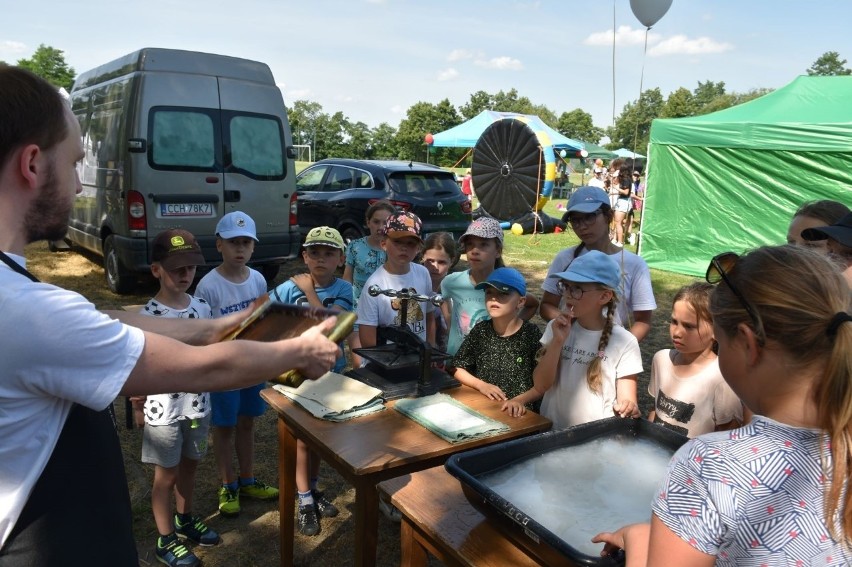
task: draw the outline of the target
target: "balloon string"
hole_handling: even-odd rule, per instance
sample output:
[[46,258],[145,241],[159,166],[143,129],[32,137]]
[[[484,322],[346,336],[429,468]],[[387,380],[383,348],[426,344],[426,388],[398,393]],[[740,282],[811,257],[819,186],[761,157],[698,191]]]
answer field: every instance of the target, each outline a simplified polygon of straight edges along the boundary
[[631,157],[631,170],[635,170],[636,155],[637,151],[639,121],[642,116],[641,112],[642,108],[642,97],[644,74],[644,70],[647,51],[647,44],[649,32],[652,27],[646,27],[644,45],[639,87],[639,97],[637,103],[637,119],[635,123],[633,149],[633,153]]
[[612,125],[615,126],[616,108],[616,72],[615,68],[616,34],[616,7],[615,0],[613,0],[613,34],[612,57],[612,91],[613,95],[612,110]]
[[474,148],[470,148],[452,167],[453,168],[457,168],[460,163],[472,153],[473,149]]

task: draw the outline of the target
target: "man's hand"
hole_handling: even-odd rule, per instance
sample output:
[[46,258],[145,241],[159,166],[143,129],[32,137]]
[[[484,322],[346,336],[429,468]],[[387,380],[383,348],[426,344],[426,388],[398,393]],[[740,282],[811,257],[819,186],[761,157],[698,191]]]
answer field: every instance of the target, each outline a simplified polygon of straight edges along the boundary
[[296,367],[306,379],[315,379],[323,375],[332,368],[339,354],[339,346],[326,337],[336,323],[337,317],[330,317],[321,323],[306,330],[300,336],[290,340],[300,341],[301,355]]

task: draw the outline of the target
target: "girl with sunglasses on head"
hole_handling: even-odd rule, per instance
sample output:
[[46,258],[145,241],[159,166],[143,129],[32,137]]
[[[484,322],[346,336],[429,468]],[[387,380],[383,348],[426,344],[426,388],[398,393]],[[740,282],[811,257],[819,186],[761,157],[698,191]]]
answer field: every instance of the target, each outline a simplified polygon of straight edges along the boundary
[[741,257],[729,252],[713,259],[706,278],[717,285],[710,304],[719,351],[719,365],[725,379],[755,416],[750,423],[736,430],[703,435],[687,443],[673,457],[653,504],[651,524],[635,524],[611,533],[599,533],[592,541],[605,542],[604,555],[623,548],[629,567],[636,565],[674,566],[747,565],[852,565],[852,492],[849,485],[852,462],[852,324],[849,289],[832,260],[801,246],[761,247]]
[[615,323],[625,327],[640,341],[647,335],[651,327],[651,317],[656,304],[651,283],[650,271],[644,260],[637,255],[612,244],[609,237],[609,224],[613,217],[607,194],[599,188],[586,186],[577,189],[570,197],[567,211],[563,217],[571,226],[581,241],[579,245],[562,250],[555,256],[542,285],[543,296],[541,301],[540,314],[545,321],[550,321],[559,315],[562,296],[557,289],[555,274],[566,270],[573,260],[593,250],[604,253],[616,261],[621,271],[621,279],[617,290],[620,298],[614,317]]
[[637,402],[637,374],[642,371],[641,353],[636,338],[621,327],[614,324],[615,306],[618,300],[617,291],[620,280],[619,267],[613,259],[598,251],[590,251],[571,263],[567,270],[556,274],[558,286],[566,301],[566,308],[547,325],[540,342],[543,346],[533,376],[535,389],[543,394],[541,414],[552,421],[555,430],[617,415],[621,417],[640,417]]

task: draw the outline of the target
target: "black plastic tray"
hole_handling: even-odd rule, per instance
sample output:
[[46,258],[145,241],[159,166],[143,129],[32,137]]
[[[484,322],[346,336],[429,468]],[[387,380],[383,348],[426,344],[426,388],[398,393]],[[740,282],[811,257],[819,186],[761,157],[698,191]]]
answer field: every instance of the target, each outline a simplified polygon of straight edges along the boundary
[[638,437],[655,443],[674,452],[687,441],[687,437],[643,419],[624,419],[616,417],[569,428],[488,446],[451,456],[445,464],[446,470],[460,481],[464,492],[470,502],[487,516],[495,520],[513,540],[545,564],[555,566],[615,566],[623,563],[612,557],[590,556],[580,551],[544,527],[512,503],[507,501],[479,480],[479,478],[509,466],[554,450],[602,438],[628,436]]

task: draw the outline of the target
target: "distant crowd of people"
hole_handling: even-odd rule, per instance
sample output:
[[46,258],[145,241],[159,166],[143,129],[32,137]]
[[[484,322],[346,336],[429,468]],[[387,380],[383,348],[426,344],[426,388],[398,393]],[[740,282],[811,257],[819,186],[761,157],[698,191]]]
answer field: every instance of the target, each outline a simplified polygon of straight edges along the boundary
[[[215,229],[222,262],[187,293],[204,258],[192,233],[171,229],[156,236],[151,270],[160,288],[140,313],[99,312],[80,295],[39,281],[26,269],[24,246],[37,240],[62,238],[79,182],[74,164],[83,156],[78,125],[53,87],[24,70],[0,66],[0,279],[0,300],[9,330],[0,349],[0,469],[0,565],[59,565],[76,556],[96,565],[138,565],[129,499],[110,407],[116,396],[131,396],[143,431],[142,460],[155,466],[151,503],[157,531],[155,558],[167,565],[191,567],[201,564],[191,545],[217,545],[222,539],[193,509],[195,473],[211,432],[220,485],[218,510],[225,517],[239,515],[241,498],[277,500],[279,491],[254,475],[254,423],[266,409],[258,393],[268,379],[294,367],[313,380],[326,372],[369,364],[324,337],[333,318],[296,338],[270,343],[215,340],[242,320],[257,297],[357,313],[357,327],[346,341],[350,348],[377,346],[381,326],[405,326],[423,341],[452,355],[442,369],[517,417],[536,410],[561,429],[611,417],[646,418],[691,438],[672,459],[653,504],[651,522],[597,535],[606,555],[623,549],[629,565],[850,564],[852,529],[852,444],[852,308],[852,215],[844,204],[824,201],[803,204],[792,217],[787,245],[761,247],[740,255],[730,251],[708,259],[706,278],[676,291],[668,318],[671,347],[653,354],[648,391],[655,404],[648,416],[639,411],[638,375],[644,370],[641,349],[657,306],[647,263],[623,245],[631,238],[631,214],[644,199],[641,176],[625,163],[595,164],[594,179],[571,193],[564,218],[580,241],[554,256],[539,294],[517,269],[506,266],[504,233],[497,219],[476,218],[457,242],[448,232],[424,235],[418,215],[379,200],[366,211],[367,237],[347,243],[333,226],[312,227],[300,251],[307,271],[269,290],[261,274],[247,266],[258,240],[253,219],[240,211],[225,214]],[[298,532],[311,537],[321,531],[321,518],[337,516],[338,508],[318,487],[319,459],[302,440],[297,443]],[[368,294],[372,286],[444,296],[443,304]],[[82,487],[98,487],[80,503]],[[453,271],[463,253],[466,268]],[[544,328],[529,321],[538,313]]]

